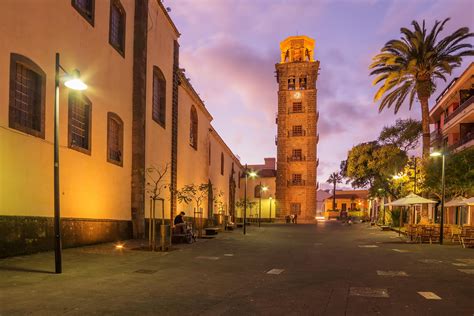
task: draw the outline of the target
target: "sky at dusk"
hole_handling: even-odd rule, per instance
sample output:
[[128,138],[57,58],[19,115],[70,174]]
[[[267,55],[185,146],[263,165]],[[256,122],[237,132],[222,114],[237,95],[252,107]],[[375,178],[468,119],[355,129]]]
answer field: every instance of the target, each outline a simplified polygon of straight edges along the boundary
[[[399,27],[409,27],[412,20],[426,20],[430,29],[436,19],[451,18],[441,35],[445,35],[464,25],[474,29],[474,0],[448,0],[430,1],[400,0],[396,1],[380,0],[328,1],[228,0],[163,0],[164,5],[171,8],[170,14],[181,33],[180,41],[180,67],[186,69],[186,74],[214,117],[213,125],[233,151],[241,157],[241,162],[251,164],[262,163],[264,157],[276,157],[276,149],[274,140],[277,130],[275,119],[277,108],[277,83],[275,77],[275,63],[280,62],[279,43],[290,35],[306,35],[316,40],[315,59],[320,60],[320,73],[317,83],[318,94],[317,105],[320,115],[318,126],[320,137],[318,152],[320,163],[318,170],[318,180],[323,187],[330,173],[339,169],[340,161],[346,158],[348,150],[358,143],[376,139],[383,126],[393,124],[396,118],[420,118],[421,114],[418,102],[410,112],[406,106],[395,116],[391,109],[378,114],[378,105],[373,102],[373,96],[376,89],[371,84],[373,78],[368,76],[368,67],[372,58],[388,40],[400,37]],[[439,82],[437,91],[430,100],[430,108],[446,84]],[[473,59],[464,60],[462,67],[457,69],[451,78],[457,77]]]

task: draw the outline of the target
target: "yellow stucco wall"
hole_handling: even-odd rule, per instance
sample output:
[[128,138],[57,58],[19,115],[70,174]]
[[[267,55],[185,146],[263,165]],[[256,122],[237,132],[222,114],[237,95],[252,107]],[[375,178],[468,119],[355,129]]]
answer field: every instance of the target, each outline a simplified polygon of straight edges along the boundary
[[[39,0],[22,1],[19,11],[17,1],[2,1],[0,13],[0,33],[2,37],[0,41],[0,215],[20,215],[53,216],[53,117],[55,52],[61,53],[61,63],[67,70],[80,69],[82,78],[90,87],[85,93],[92,103],[91,155],[87,155],[67,147],[68,122],[67,117],[67,88],[61,86],[60,97],[60,155],[61,209],[63,217],[130,219],[130,185],[120,185],[130,183],[131,145],[131,104],[134,0],[121,0],[127,14],[125,59],[109,44],[109,1],[95,1],[95,24],[93,28],[71,5],[71,1]],[[8,128],[8,120],[10,57],[11,52],[23,55],[31,59],[46,72],[45,125],[45,140]],[[108,110],[118,114],[124,123],[124,162],[122,168],[106,161],[107,114]]]
[[[260,200],[258,197],[255,197],[255,187],[261,184],[264,186],[268,187],[268,191],[262,192],[261,199],[261,218],[266,219],[270,218],[270,203],[271,205],[271,218],[275,218],[275,210],[276,202],[275,198],[276,186],[276,177],[261,177],[263,178],[248,179],[248,191],[247,196],[250,202],[254,202],[254,204],[248,212],[247,215],[248,217],[253,219],[258,217],[259,208]],[[239,208],[239,215],[243,216],[242,210]],[[242,179],[242,185],[245,185],[245,181],[246,180]],[[241,198],[243,198],[243,189],[241,192]]]

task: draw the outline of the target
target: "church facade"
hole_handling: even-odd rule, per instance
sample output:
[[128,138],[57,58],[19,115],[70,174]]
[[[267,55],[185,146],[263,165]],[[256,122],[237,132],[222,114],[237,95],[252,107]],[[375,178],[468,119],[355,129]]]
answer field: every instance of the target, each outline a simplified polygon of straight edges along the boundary
[[317,151],[317,145],[319,137],[317,130],[318,113],[317,108],[317,93],[316,84],[320,62],[314,59],[314,51],[315,41],[307,36],[291,36],[280,43],[281,55],[281,61],[275,65],[278,85],[278,109],[277,120],[278,132],[276,140],[277,146],[277,176],[276,181],[277,217],[282,218],[288,215],[297,215],[300,221],[312,221],[316,215],[317,169],[318,164]]

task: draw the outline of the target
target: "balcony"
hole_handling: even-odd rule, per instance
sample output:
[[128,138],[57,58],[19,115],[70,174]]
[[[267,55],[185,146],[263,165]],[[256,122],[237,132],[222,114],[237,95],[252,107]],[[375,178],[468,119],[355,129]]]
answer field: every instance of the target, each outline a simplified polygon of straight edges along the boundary
[[288,114],[294,114],[301,113],[305,113],[305,111],[306,111],[304,107],[303,108],[297,109],[289,108],[288,110]]
[[304,156],[289,156],[288,158],[287,156],[287,161],[290,162],[299,162],[306,161],[306,157]]
[[431,145],[432,145],[441,141],[442,137],[441,131],[438,129],[439,130],[434,130],[434,131],[430,133],[430,141]]
[[277,147],[278,143],[278,138],[279,137],[275,136],[275,144]]
[[460,138],[460,140],[448,146],[448,150],[451,151],[457,151],[461,147],[466,144],[473,140],[474,140],[474,131],[471,131],[471,132],[464,136],[465,137]]
[[473,103],[474,103],[474,96],[472,96],[465,101],[455,110],[445,118],[444,123],[445,125],[451,120],[464,110]]
[[304,186],[306,185],[306,181],[304,180],[288,180],[287,182],[287,186]]
[[288,137],[299,137],[306,136],[306,131],[304,130],[300,130],[302,131],[288,131]]

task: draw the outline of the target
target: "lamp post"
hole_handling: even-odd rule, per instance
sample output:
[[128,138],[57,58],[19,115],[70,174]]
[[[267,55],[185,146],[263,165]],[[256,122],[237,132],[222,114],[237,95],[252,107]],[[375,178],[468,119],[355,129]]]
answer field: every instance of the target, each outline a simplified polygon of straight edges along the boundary
[[441,180],[442,184],[441,205],[441,209],[440,228],[440,244],[443,244],[444,231],[444,212],[445,192],[445,156],[446,156],[445,152],[435,151],[430,154],[431,157],[437,157],[441,156],[442,158],[442,178]]
[[272,214],[271,216],[272,212],[272,198],[270,195],[269,200],[269,213],[270,223],[272,223]]
[[81,91],[87,89],[87,85],[82,82],[79,78],[79,73],[76,69],[73,75],[70,75],[60,64],[60,54],[56,52],[55,65],[55,87],[54,110],[54,233],[55,237],[54,241],[55,259],[55,272],[58,274],[62,273],[62,249],[61,240],[60,217],[60,196],[59,161],[59,99],[60,75],[60,69],[65,73],[64,84],[68,88]]
[[260,180],[259,189],[260,192],[259,197],[259,205],[258,222],[258,226],[261,227],[261,205],[262,193],[268,190],[268,187],[264,186],[262,186],[262,182]]
[[246,227],[247,199],[247,190],[248,178],[255,178],[257,175],[257,173],[253,171],[249,172],[248,170],[247,163],[245,166],[245,178],[244,197],[244,212],[243,233],[245,236],[246,232]]

